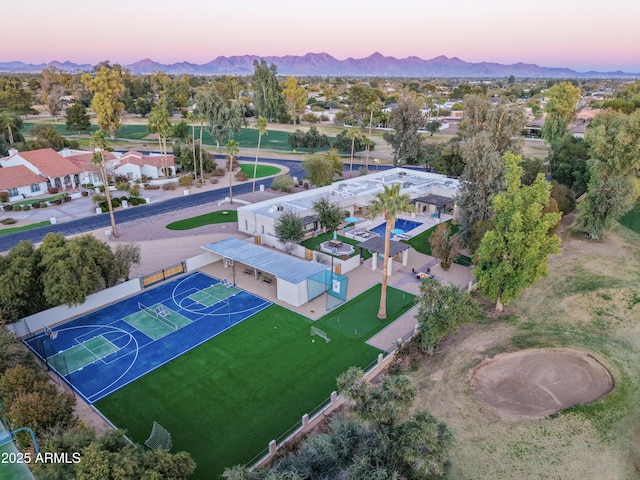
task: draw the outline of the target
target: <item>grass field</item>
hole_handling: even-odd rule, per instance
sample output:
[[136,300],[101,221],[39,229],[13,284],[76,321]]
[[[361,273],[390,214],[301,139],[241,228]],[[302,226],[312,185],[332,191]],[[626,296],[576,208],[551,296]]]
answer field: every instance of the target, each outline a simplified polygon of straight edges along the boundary
[[181,220],[166,225],[166,228],[172,230],[187,230],[196,228],[207,225],[222,223],[237,222],[237,210],[221,210]]
[[619,219],[619,222],[626,227],[640,234],[640,200],[635,205],[633,209]]
[[[510,306],[510,316],[463,327],[459,334],[447,340],[441,351],[423,363],[411,376],[420,388],[415,408],[427,408],[452,428],[456,440],[453,450],[453,479],[486,478],[516,480],[539,478],[570,480],[619,480],[637,478],[640,470],[640,447],[637,441],[640,430],[640,297],[640,235],[619,227],[614,232],[608,232],[605,242],[593,242],[567,232],[563,236],[563,253],[551,258],[549,275],[521,294]],[[529,420],[503,416],[478,398],[471,389],[467,376],[470,369],[486,358],[505,352],[538,347],[571,347],[592,354],[611,371],[615,381],[615,389],[602,398],[587,405],[577,406],[543,420]]]
[[[302,242],[301,241],[301,245],[311,250],[319,250],[320,244],[333,238],[333,232],[328,232],[308,239]],[[337,234],[337,239],[345,243],[356,247],[360,242]],[[368,250],[364,250],[363,255],[363,259],[371,258],[371,254]],[[350,256],[353,256],[359,253],[359,249],[355,248],[355,252]]]
[[[193,479],[219,478],[225,467],[248,461],[267,447],[269,441],[277,438],[300,420],[303,414],[312,411],[327,399],[336,386],[335,378],[351,366],[367,367],[380,352],[363,341],[413,306],[413,297],[391,287],[388,293],[388,320],[381,323],[376,317],[381,287],[377,285],[316,322],[277,305],[273,305],[222,334],[98,402],[96,407],[119,428],[124,428],[135,442],[142,443],[148,437],[154,419],[172,433],[174,451],[189,451],[199,465]],[[330,344],[309,335],[311,324],[322,329],[332,338]]]
[[[415,236],[408,240],[403,240],[403,242],[409,243],[416,251],[427,255],[431,255],[431,247],[429,241],[430,236],[438,226],[435,226]],[[465,266],[471,266],[471,259],[463,254],[453,262]],[[459,229],[459,225],[452,223],[450,220],[444,223],[450,223],[450,230],[451,234],[457,233]]]
[[[282,170],[278,167],[268,165],[264,165],[258,164],[255,178],[261,178],[278,174]],[[253,178],[254,170],[254,165],[252,164],[244,163],[240,165],[241,171],[245,173],[249,178]]]
[[41,222],[35,223],[18,227],[2,228],[0,230],[0,235],[5,235],[32,229],[47,225],[50,225],[50,221],[43,221]]

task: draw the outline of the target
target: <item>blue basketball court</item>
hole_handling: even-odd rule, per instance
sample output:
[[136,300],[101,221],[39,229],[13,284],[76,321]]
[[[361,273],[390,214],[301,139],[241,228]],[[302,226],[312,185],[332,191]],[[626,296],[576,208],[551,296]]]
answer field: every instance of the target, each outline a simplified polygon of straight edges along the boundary
[[29,337],[23,341],[83,397],[89,402],[93,403],[230,328],[272,304],[268,301],[235,287],[224,279],[220,280],[200,272],[196,272],[163,284],[56,327],[52,330]]

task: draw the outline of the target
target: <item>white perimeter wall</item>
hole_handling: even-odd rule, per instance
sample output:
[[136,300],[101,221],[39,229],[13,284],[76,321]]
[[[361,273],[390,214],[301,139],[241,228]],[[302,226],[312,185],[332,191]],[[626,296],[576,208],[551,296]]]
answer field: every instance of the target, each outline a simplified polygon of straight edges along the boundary
[[202,267],[218,261],[222,259],[221,255],[211,252],[207,252],[200,255],[190,258],[186,260],[186,271],[189,272],[196,270]]
[[91,311],[120,300],[125,297],[137,293],[141,291],[140,280],[136,279],[125,282],[112,287],[87,296],[85,302],[80,305],[69,307],[65,305],[58,306],[26,317],[18,322],[10,324],[6,326],[9,330],[13,331],[17,337],[21,337],[33,332],[40,330],[46,326],[54,325],[74,317],[79,316]]

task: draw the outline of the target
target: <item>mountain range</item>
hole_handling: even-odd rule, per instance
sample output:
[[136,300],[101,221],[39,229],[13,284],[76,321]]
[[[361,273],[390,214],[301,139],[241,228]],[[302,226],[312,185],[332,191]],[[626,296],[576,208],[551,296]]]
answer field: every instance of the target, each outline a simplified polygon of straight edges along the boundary
[[[587,71],[580,72],[567,68],[544,67],[527,63],[503,64],[492,62],[467,62],[455,57],[440,56],[427,60],[414,56],[400,59],[377,52],[365,58],[339,60],[326,53],[308,53],[302,56],[266,56],[246,55],[225,57],[220,56],[205,64],[197,64],[186,62],[163,64],[147,59],[123,66],[135,74],[146,74],[161,71],[171,74],[208,75],[249,75],[254,73],[254,60],[264,59],[267,63],[276,65],[278,74],[302,76],[393,77],[420,77],[497,78],[513,75],[519,78],[640,78],[640,73]],[[53,61],[47,64],[34,65],[18,61],[0,63],[0,72],[38,72],[49,66],[54,66],[60,70],[71,72],[91,71],[93,65]]]

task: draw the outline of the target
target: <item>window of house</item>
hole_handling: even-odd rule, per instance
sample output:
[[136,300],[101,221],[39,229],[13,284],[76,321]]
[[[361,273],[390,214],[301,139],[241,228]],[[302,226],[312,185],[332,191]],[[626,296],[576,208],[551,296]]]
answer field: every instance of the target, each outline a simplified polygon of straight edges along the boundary
[[19,194],[19,193],[17,188],[10,188],[8,191],[10,197],[18,196]]
[[41,190],[40,185],[41,184],[35,183],[37,184],[32,184],[30,185],[30,189],[32,193],[38,192]]

